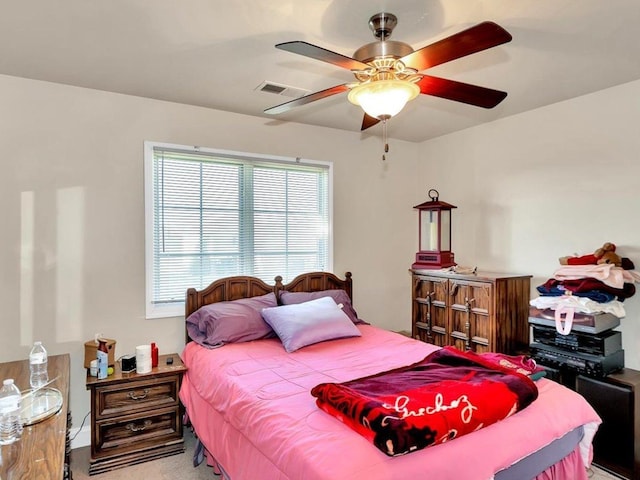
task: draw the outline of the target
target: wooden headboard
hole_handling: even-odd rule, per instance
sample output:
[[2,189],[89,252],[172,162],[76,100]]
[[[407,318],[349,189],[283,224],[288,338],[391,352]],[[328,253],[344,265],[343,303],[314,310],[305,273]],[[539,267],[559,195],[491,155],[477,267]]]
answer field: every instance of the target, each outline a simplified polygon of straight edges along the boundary
[[[279,301],[279,293],[284,290],[292,292],[310,292],[334,289],[340,289],[345,290],[353,302],[352,279],[352,272],[346,272],[344,281],[330,272],[312,272],[299,275],[287,284],[283,284],[281,275],[274,278],[275,285],[271,286],[256,277],[244,276],[227,277],[215,281],[205,288],[199,291],[194,288],[189,288],[186,293],[185,312],[185,319],[194,312],[203,306],[214,303],[225,301],[229,301],[263,295],[274,292]],[[186,342],[190,341],[187,333]]]

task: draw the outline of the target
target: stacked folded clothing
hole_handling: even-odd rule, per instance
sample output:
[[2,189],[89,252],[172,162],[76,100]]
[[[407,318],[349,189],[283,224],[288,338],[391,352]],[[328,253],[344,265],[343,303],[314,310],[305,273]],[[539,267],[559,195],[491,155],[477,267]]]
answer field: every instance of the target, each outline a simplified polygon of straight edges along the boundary
[[[556,325],[558,332],[567,334],[571,329],[571,320],[575,313],[594,315],[606,313],[622,319],[625,315],[623,301],[636,293],[635,283],[640,282],[640,274],[634,270],[633,261],[614,255],[615,247],[611,244],[604,244],[609,254],[607,263],[599,256],[590,255],[581,257],[563,257],[560,261],[561,265],[547,281],[536,288],[541,296],[530,300],[531,306],[543,311],[555,311]],[[559,323],[566,319],[567,323],[563,326]]]

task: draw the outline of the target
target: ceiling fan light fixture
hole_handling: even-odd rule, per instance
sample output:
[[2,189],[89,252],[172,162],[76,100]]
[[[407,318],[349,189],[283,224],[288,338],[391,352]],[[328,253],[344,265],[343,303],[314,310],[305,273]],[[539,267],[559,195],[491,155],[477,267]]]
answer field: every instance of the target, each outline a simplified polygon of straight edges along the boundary
[[407,102],[417,97],[420,92],[419,86],[412,82],[403,80],[391,79],[380,80],[364,83],[357,85],[351,89],[348,95],[348,99],[352,104],[360,106],[366,114],[374,118],[381,120],[387,119],[397,114],[403,109]]

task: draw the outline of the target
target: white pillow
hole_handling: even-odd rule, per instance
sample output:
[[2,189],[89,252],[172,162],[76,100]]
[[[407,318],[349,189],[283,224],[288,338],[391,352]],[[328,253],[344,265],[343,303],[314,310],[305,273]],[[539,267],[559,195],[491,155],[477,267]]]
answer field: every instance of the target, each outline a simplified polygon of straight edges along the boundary
[[347,337],[362,336],[359,330],[331,297],[323,297],[303,303],[264,308],[261,312],[264,319],[278,335],[286,351],[290,353],[306,346],[328,340]]

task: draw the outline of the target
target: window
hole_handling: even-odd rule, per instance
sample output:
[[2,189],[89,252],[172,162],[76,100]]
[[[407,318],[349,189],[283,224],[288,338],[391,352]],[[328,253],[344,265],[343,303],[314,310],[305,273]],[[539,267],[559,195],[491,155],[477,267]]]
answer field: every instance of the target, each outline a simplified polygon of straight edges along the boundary
[[330,163],[271,157],[192,147],[145,142],[146,264],[147,318],[184,315],[184,295],[189,287],[202,289],[216,279],[236,275],[255,276],[272,285],[276,275],[281,275],[285,283],[304,271],[331,271],[331,189],[332,169]]

